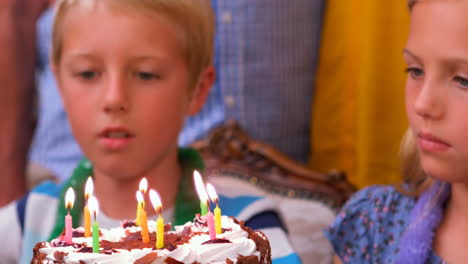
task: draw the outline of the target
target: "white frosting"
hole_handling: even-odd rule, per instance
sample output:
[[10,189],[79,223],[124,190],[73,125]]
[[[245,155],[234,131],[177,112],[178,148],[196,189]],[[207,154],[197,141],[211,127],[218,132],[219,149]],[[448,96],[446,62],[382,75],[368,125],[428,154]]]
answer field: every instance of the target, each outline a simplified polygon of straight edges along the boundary
[[[65,247],[52,247],[48,242],[45,247],[40,249],[40,252],[46,254],[47,256],[43,263],[48,263],[49,260],[55,260],[54,253],[58,251],[69,253],[64,257],[65,263],[75,264],[79,264],[80,260],[85,263],[108,264],[124,264],[133,263],[137,260],[152,252],[156,253],[161,257],[156,259],[152,264],[164,264],[164,261],[168,256],[184,263],[192,263],[196,261],[202,264],[225,264],[227,258],[236,263],[238,255],[248,256],[253,255],[260,257],[260,253],[257,249],[254,241],[248,238],[248,233],[245,231],[229,217],[222,216],[222,228],[229,230],[217,235],[217,239],[226,239],[232,243],[222,243],[202,244],[210,240],[207,227],[201,227],[189,222],[184,225],[175,227],[175,231],[169,233],[180,233],[187,227],[191,229],[192,233],[202,233],[192,237],[187,244],[178,245],[176,249],[172,251],[166,249],[158,250],[153,250],[154,244],[148,244],[148,248],[128,250],[122,249],[116,249],[117,252],[111,254],[85,253],[76,252],[80,250],[71,246]],[[119,242],[122,238],[126,237],[126,232],[141,232],[140,227],[130,227],[125,229],[120,227],[108,230],[104,229],[100,229],[101,234],[100,239],[112,242]],[[83,243],[90,247],[92,244],[92,238],[73,238],[74,243]],[[155,221],[148,221],[149,230],[155,230],[156,225]],[[83,228],[78,228],[77,231],[83,231]],[[57,239],[51,243],[60,241]]]

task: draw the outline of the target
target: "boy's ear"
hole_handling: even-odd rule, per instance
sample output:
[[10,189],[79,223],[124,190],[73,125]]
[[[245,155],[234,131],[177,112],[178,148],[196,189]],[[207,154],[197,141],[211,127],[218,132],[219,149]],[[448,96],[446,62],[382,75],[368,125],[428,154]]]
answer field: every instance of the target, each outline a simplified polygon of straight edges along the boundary
[[213,66],[209,66],[202,72],[195,88],[191,97],[188,114],[190,115],[194,115],[200,111],[203,106],[215,80],[215,69]]

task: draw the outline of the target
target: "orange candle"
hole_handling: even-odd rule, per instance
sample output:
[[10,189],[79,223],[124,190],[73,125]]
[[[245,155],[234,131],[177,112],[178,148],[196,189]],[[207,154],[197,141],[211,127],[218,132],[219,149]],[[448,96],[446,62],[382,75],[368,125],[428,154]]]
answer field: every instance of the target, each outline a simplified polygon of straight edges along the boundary
[[[146,212],[142,209],[140,212],[140,219],[141,233],[142,239],[144,243],[149,243],[149,235],[147,219]],[[137,199],[139,204],[143,204],[143,198],[144,200],[142,193],[139,191],[137,191],[136,196],[137,194]]]
[[84,208],[84,227],[85,231],[84,233],[84,237],[91,237],[91,217],[89,209],[87,205]]
[[93,192],[93,188],[94,190],[93,182],[91,177],[89,177],[86,183],[85,190],[85,199],[86,205],[84,208],[84,226],[85,230],[84,237],[91,237],[91,216],[88,205],[88,200],[91,194],[92,196]]

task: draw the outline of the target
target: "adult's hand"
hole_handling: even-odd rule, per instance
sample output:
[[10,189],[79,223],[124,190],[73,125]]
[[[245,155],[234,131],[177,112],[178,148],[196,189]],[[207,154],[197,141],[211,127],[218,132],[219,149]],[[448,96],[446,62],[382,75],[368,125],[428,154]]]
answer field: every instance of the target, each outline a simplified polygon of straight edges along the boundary
[[28,148],[32,137],[32,125],[33,101],[35,90],[36,40],[36,23],[41,14],[50,4],[50,0],[0,0],[0,103],[2,110],[0,114],[0,206],[20,197],[25,193],[26,189],[25,179]]

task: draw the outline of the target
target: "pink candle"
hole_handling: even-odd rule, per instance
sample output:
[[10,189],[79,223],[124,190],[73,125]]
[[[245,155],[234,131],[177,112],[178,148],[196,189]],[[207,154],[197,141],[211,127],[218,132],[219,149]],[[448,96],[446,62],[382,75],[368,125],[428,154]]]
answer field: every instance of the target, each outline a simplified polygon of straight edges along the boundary
[[65,217],[65,243],[70,244],[72,244],[72,218],[68,210],[68,214]]
[[69,188],[66,193],[65,198],[65,206],[68,211],[68,213],[65,217],[65,234],[64,239],[65,243],[70,244],[72,243],[72,231],[73,233],[72,226],[72,218],[70,214],[70,210],[73,208],[73,204],[75,199],[75,195],[73,189]]
[[213,214],[210,210],[207,215],[206,215],[210,238],[211,240],[215,240],[216,238],[216,233],[214,219]]

